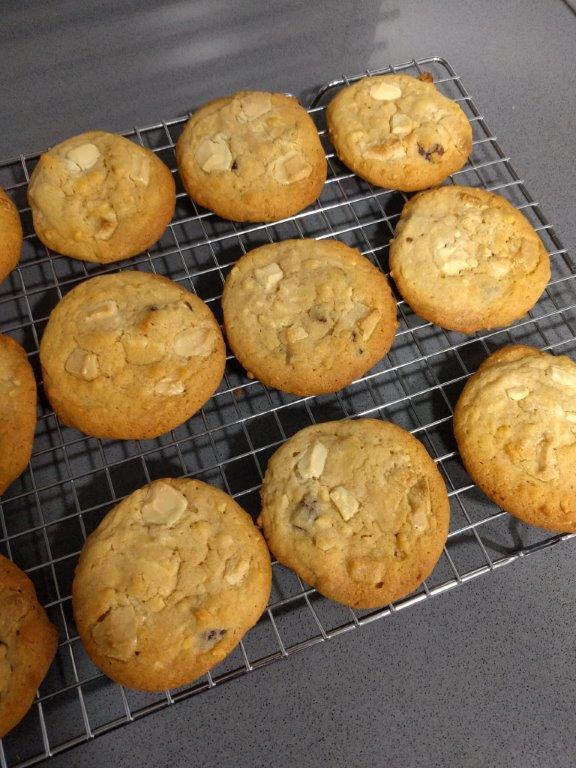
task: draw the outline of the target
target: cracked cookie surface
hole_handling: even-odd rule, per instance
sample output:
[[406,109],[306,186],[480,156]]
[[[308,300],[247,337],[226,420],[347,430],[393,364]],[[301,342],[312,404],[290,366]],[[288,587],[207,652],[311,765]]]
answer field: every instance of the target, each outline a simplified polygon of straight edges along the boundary
[[126,271],[116,274],[96,277],[79,284],[62,299],[52,312],[41,341],[40,352],[45,391],[59,418],[66,424],[93,436],[126,439],[149,439],[174,428],[189,418],[211,397],[222,379],[225,363],[225,345],[218,323],[208,307],[199,298],[167,278],[139,271]]
[[45,676],[56,652],[58,640],[57,630],[49,621],[44,610],[38,602],[34,587],[27,575],[8,559],[0,555],[0,738],[17,725],[31,707],[37,690]]
[[550,278],[549,256],[538,235],[525,217],[503,197],[483,190],[470,187],[446,186],[415,195],[404,207],[390,249],[390,263],[391,275],[404,299],[423,318],[449,329],[467,333],[504,326],[525,315],[538,300]]
[[174,212],[175,206],[175,185],[170,171],[153,152],[121,136],[99,131],[93,131],[69,138],[42,155],[31,176],[28,193],[35,231],[42,242],[55,251],[70,257],[91,262],[107,263],[129,258],[145,250],[160,239]]
[[227,277],[222,300],[226,333],[231,348],[244,367],[265,384],[293,394],[306,395],[337,391],[365,373],[387,353],[393,342],[397,326],[395,302],[385,275],[355,249],[335,240],[306,240],[298,239],[265,245],[250,251],[238,261]]
[[472,128],[462,109],[454,102],[437,91],[429,75],[423,75],[421,79],[402,74],[364,77],[338,92],[327,107],[327,123],[330,139],[340,160],[360,177],[375,185],[407,191],[421,190],[441,182],[452,173],[464,166],[472,149]]
[[262,487],[262,511],[259,521],[270,549],[279,561],[291,568],[309,584],[327,597],[351,606],[365,608],[385,605],[410,593],[429,575],[441,554],[447,537],[449,521],[449,504],[445,485],[435,464],[421,443],[407,432],[391,423],[369,419],[327,422],[303,429],[290,438],[270,459]]
[[23,348],[9,336],[0,335],[0,495],[24,471],[31,457],[36,421],[36,384],[34,374]]
[[109,676],[124,685],[142,690],[162,690],[191,682],[226,657],[258,620],[267,605],[271,586],[271,563],[265,541],[248,514],[229,496],[217,488],[196,480],[168,478],[155,481],[134,492],[108,513],[83,547],[73,583],[73,604],[75,621],[83,643],[94,662]]
[[8,194],[0,187],[0,282],[2,282],[18,264],[23,241],[23,234],[22,227],[18,211]]
[[456,406],[454,414],[454,430],[459,449],[467,471],[486,495],[506,511],[525,522],[552,531],[576,531],[576,364],[568,356],[556,356],[525,345],[510,345],[489,356],[466,384]]
[[205,105],[192,115],[177,143],[176,154],[180,174],[187,192],[193,200],[224,218],[236,221],[271,221],[293,215],[318,199],[327,176],[327,163],[317,130],[310,116],[294,97],[273,93],[249,91],[218,99]]

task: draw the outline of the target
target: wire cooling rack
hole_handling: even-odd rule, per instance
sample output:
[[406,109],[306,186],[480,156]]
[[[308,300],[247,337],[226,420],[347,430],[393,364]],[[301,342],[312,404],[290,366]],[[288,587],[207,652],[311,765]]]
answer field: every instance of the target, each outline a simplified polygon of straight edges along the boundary
[[[462,105],[474,128],[474,148],[469,163],[448,181],[498,191],[519,208],[539,232],[551,256],[552,278],[542,298],[529,315],[505,330],[469,336],[443,330],[418,318],[402,300],[398,302],[400,328],[390,355],[364,377],[335,395],[306,398],[288,396],[249,379],[230,355],[222,387],[201,412],[177,430],[149,442],[97,441],[59,424],[46,402],[41,399],[35,450],[28,471],[10,487],[0,503],[0,550],[27,571],[62,638],[56,658],[27,718],[0,745],[0,768],[23,768],[105,732],[277,660],[415,604],[511,562],[527,554],[570,538],[526,527],[489,502],[470,480],[459,459],[452,433],[452,409],[466,379],[489,353],[507,342],[526,343],[576,357],[576,269],[541,210],[526,189],[464,85],[447,61],[436,56],[376,71],[431,72],[439,89]],[[416,593],[381,610],[355,611],[326,600],[277,563],[274,567],[273,590],[267,611],[237,650],[211,673],[191,685],[161,694],[144,694],[125,689],[107,679],[91,663],[80,644],[73,620],[70,596],[72,575],[84,539],[118,500],[156,477],[189,474],[222,487],[254,515],[258,511],[258,490],[269,456],[284,439],[310,423],[355,416],[382,417],[403,426],[424,442],[445,478],[451,502],[451,529],[443,557],[429,579]],[[183,117],[125,133],[154,151],[174,172],[178,189],[176,214],[161,241],[145,255],[119,267],[164,273],[197,293],[220,316],[219,299],[225,275],[240,255],[258,245],[291,237],[338,238],[357,248],[387,273],[388,243],[406,196],[390,190],[373,188],[353,175],[337,161],[325,135],[325,106],[338,88],[363,76],[340,78],[322,87],[309,108],[326,148],[330,174],[319,202],[293,218],[268,225],[237,225],[196,207],[184,193],[175,168],[174,145],[187,118]],[[38,344],[51,309],[79,280],[119,268],[85,264],[49,252],[35,237],[26,200],[27,182],[39,155],[21,157],[0,165],[0,181],[20,208],[26,236],[21,265],[0,287],[0,329],[23,343],[39,378]]]

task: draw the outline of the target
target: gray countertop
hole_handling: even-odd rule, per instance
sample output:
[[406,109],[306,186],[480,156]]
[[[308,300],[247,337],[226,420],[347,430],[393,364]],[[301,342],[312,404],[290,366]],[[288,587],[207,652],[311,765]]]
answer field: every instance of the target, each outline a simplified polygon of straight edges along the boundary
[[[64,137],[93,127],[116,131],[180,114],[207,99],[246,86],[302,93],[336,76],[428,55],[445,56],[459,73],[567,246],[575,243],[575,126],[576,16],[561,0],[516,0],[509,2],[382,0],[239,2],[232,0],[90,2],[11,2],[3,1],[0,22],[1,111],[0,157],[38,150]],[[576,706],[575,626],[576,542],[571,542],[540,553],[429,601],[156,714],[51,760],[52,768],[107,766],[325,766],[500,766],[573,766],[576,762]]]

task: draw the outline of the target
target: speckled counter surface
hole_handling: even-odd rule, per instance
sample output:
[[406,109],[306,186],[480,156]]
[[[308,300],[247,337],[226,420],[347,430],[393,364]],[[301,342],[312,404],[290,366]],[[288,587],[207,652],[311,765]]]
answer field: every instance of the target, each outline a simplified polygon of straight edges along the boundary
[[[518,0],[506,2],[390,0],[350,2],[198,0],[194,1],[83,2],[3,2],[0,28],[1,104],[0,157],[37,150],[70,134],[90,128],[117,130],[181,114],[204,100],[243,86],[303,92],[338,75],[428,55],[444,55],[461,75],[530,188],[569,248],[576,242],[574,167],[576,114],[574,88],[576,15],[560,0]],[[576,543],[572,541],[524,560],[432,600],[159,713],[51,760],[51,768],[202,766],[292,766],[489,767],[569,767],[576,764],[576,599]]]

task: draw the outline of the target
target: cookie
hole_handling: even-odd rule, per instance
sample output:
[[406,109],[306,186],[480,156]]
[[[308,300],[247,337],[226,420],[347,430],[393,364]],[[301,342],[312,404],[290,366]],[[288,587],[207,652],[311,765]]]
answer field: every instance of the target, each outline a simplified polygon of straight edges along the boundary
[[468,333],[505,326],[525,315],[538,300],[550,278],[549,256],[539,237],[523,214],[501,196],[477,188],[454,186],[445,186],[416,195],[404,206],[390,249],[390,264],[391,274],[402,296],[415,312],[424,318],[445,328]]
[[464,166],[472,149],[472,128],[462,109],[454,102],[437,91],[428,74],[418,78],[402,74],[364,77],[339,91],[329,104],[327,110],[327,124],[330,139],[340,160],[360,177],[375,185],[407,191],[421,190],[439,183]]
[[2,282],[17,265],[19,260],[23,241],[23,234],[22,227],[18,211],[11,199],[4,190],[0,188],[0,282]]
[[454,414],[454,430],[461,457],[470,476],[489,498],[512,515],[529,524],[553,531],[576,531],[576,371],[576,364],[567,356],[556,356],[525,345],[510,345],[489,356],[466,384],[456,406]]
[[11,561],[0,555],[0,739],[20,722],[32,705],[37,689],[44,678],[55,655],[58,642],[58,632],[48,619],[44,610],[38,602],[34,586],[28,577]]
[[407,432],[391,423],[369,419],[327,422],[303,429],[285,442],[269,461],[261,491],[262,510],[259,522],[272,553],[322,594],[341,603],[358,608],[371,608],[386,605],[410,593],[430,574],[441,554],[447,537],[449,521],[449,504],[445,485],[435,464],[421,443]]
[[36,422],[36,384],[34,374],[23,348],[9,336],[0,334],[0,496],[11,483],[25,471],[31,456]]
[[241,258],[226,278],[222,300],[226,334],[232,350],[251,376],[256,376],[265,384],[293,394],[308,395],[337,391],[365,373],[387,353],[393,342],[397,326],[396,305],[385,275],[355,249],[335,240],[311,240],[296,239],[270,244],[254,249]]
[[316,200],[320,194],[327,175],[326,158],[314,122],[294,97],[275,93],[245,91],[207,103],[192,115],[178,141],[176,148],[177,164],[185,189],[193,200],[224,218],[236,221],[264,222],[276,220],[294,215]]
[[137,271],[126,271],[116,274],[98,276],[79,284],[62,299],[51,313],[41,341],[40,354],[45,391],[52,406],[62,422],[90,435],[103,438],[134,439],[150,439],[171,430],[188,419],[211,397],[222,379],[225,363],[225,345],[217,322],[209,309],[201,300],[179,285],[164,277]]
[[175,206],[175,185],[170,171],[154,153],[121,136],[99,131],[93,131],[69,138],[42,155],[31,176],[28,193],[35,231],[42,243],[60,254],[89,262],[108,263],[126,259],[144,251],[160,239],[174,212]]
[[159,691],[188,683],[205,673],[230,653],[265,610],[271,589],[271,563],[264,540],[248,514],[226,493],[201,481],[171,478],[158,480],[134,492],[108,513],[83,547],[73,582],[73,606],[75,620],[82,642],[95,664],[114,680],[131,688]]

